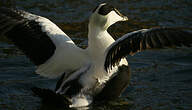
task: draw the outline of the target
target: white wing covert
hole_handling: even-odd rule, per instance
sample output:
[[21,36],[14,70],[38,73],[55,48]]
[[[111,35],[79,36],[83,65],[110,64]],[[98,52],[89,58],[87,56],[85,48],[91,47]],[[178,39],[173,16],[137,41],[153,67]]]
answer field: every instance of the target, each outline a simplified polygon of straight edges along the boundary
[[12,41],[17,47],[23,51],[26,55],[37,67],[37,68],[36,72],[41,75],[46,77],[53,78],[59,76],[65,72],[67,73],[75,70],[79,68],[85,63],[86,54],[85,53],[81,48],[77,47],[71,39],[58,27],[52,22],[49,19],[39,16],[20,10],[4,8],[0,8],[0,35],[4,35],[5,36]]

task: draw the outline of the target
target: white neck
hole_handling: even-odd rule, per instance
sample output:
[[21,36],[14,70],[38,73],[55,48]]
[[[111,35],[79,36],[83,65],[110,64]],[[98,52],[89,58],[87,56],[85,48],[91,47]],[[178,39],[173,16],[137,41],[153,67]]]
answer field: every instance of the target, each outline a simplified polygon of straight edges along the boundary
[[91,56],[91,58],[92,56],[94,60],[96,58],[94,57],[104,56],[104,53],[107,47],[109,46],[115,41],[107,31],[106,29],[102,29],[102,28],[98,26],[94,26],[91,24],[89,24],[88,40],[88,51]]

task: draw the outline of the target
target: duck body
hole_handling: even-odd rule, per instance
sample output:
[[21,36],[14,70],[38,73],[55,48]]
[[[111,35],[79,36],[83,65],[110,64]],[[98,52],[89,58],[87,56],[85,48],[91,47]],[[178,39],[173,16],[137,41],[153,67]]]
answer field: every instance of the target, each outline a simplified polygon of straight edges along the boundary
[[[90,100],[86,102],[84,106],[86,106],[90,104],[93,100],[92,98],[102,91],[105,86],[105,85],[112,77],[118,73],[120,67],[123,65],[128,67],[128,63],[126,59],[124,58],[121,60],[119,65],[114,67],[108,72],[105,71],[103,66],[105,61],[105,53],[107,49],[111,44],[115,42],[111,35],[107,32],[107,28],[111,25],[118,21],[108,22],[103,24],[103,23],[102,19],[106,20],[110,17],[103,18],[100,20],[101,19],[94,16],[101,16],[96,14],[98,13],[94,13],[90,18],[89,26],[88,39],[88,46],[85,51],[87,54],[87,60],[91,62],[86,63],[82,68],[76,71],[72,75],[67,78],[69,79],[64,81],[56,91],[56,93],[66,95],[72,98],[73,105],[71,105],[71,107],[75,107],[82,106],[83,97],[85,100],[89,100],[88,99],[84,97],[89,97]],[[71,91],[69,85],[67,88],[66,84],[72,80],[68,80],[73,79],[73,81],[75,77],[76,83],[73,84],[77,84],[81,85],[80,86],[78,90],[72,94],[71,93],[73,92],[68,92],[66,91]],[[101,4],[96,11],[99,11],[100,8],[106,4]],[[120,93],[116,93],[116,97],[120,95]],[[130,80],[126,80],[127,83]],[[110,96],[111,99],[114,96]],[[76,86],[74,85],[73,85],[72,88]],[[114,12],[115,16],[119,16],[115,14]],[[97,19],[98,20],[100,21],[98,23]],[[105,25],[105,29],[104,27],[103,25]],[[73,101],[75,98],[74,102]]]
[[108,28],[115,23],[121,21],[126,21],[129,19],[124,16],[115,8],[109,4],[103,3],[96,7],[89,19],[88,34],[88,46],[86,49],[82,49],[76,46],[74,42],[60,29],[56,25],[46,18],[39,16],[20,10],[0,8],[0,23],[2,24],[0,27],[0,35],[4,35],[8,38],[23,51],[26,55],[37,67],[36,73],[44,77],[53,78],[60,77],[56,85],[55,91],[51,91],[49,90],[36,88],[31,90],[44,100],[48,101],[50,97],[51,102],[54,100],[61,102],[68,107],[80,107],[87,106],[96,101],[109,100],[119,97],[129,83],[130,79],[130,69],[127,60],[125,59],[126,55],[134,55],[135,53],[150,49],[157,48],[155,49],[166,48],[176,46],[180,47],[184,46],[188,47],[192,47],[192,34],[190,32],[172,28],[159,28],[143,29],[125,34],[120,38],[115,41],[107,31]]
[[[89,24],[89,30],[88,37],[89,41],[88,42],[88,46],[85,51],[87,53],[87,57],[90,62],[86,64],[80,69],[76,71],[69,77],[67,78],[69,79],[73,79],[72,77],[76,78],[76,84],[78,83],[81,87],[76,87],[77,88],[81,88],[75,93],[74,91],[74,94],[70,94],[73,92],[66,92],[65,89],[63,89],[62,89],[64,85],[72,80],[65,81],[61,84],[59,89],[55,91],[57,92],[55,93],[60,93],[68,96],[75,100],[74,103],[76,103],[70,106],[72,107],[78,107],[79,105],[79,103],[81,103],[80,106],[82,106],[83,97],[84,98],[86,99],[83,100],[89,100],[84,97],[88,97],[90,101],[84,104],[83,106],[87,106],[88,105],[94,100],[97,95],[97,94],[101,92],[105,86],[106,83],[115,75],[119,74],[118,72],[122,65],[126,66],[128,69],[128,63],[126,59],[122,59],[119,65],[110,70],[110,72],[106,72],[103,67],[105,59],[105,52],[108,47],[113,43],[116,41],[112,38],[112,36],[106,31],[108,30],[102,30],[100,27],[90,26],[92,24]],[[116,95],[108,97],[108,99],[113,98],[120,95],[122,93],[117,93],[113,92],[113,94],[117,94]],[[68,89],[67,91],[72,91],[75,89],[69,90],[70,89],[66,87],[68,86],[64,87]],[[70,87],[74,88],[75,86],[75,85],[74,85]],[[125,71],[128,72],[127,74],[129,74],[129,72],[130,71]],[[129,82],[129,80],[126,80],[126,82]],[[78,76],[73,76],[73,75],[77,75]],[[121,89],[117,89],[120,90],[121,92]],[[73,97],[74,95],[74,99]]]

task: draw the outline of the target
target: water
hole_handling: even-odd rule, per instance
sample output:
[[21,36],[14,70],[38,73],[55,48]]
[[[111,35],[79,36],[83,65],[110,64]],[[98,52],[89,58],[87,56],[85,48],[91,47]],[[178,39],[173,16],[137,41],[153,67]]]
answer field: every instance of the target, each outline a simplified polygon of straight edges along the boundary
[[[128,56],[128,60],[131,67],[132,75],[131,83],[124,93],[121,98],[106,105],[92,106],[89,110],[113,110],[117,109],[126,110],[128,109],[133,110],[192,110],[192,104],[192,49],[190,48],[182,48],[178,49],[171,49],[147,51],[139,53],[134,56]],[[0,110],[48,110],[48,108],[52,110],[59,108],[50,108],[45,105],[41,105],[39,98],[34,96],[29,88],[37,86],[44,88],[54,88],[56,81],[57,80],[44,78],[34,74],[35,66],[10,42],[5,37],[0,37]],[[192,30],[192,0],[114,0],[106,0],[104,1],[109,2],[119,9],[123,14],[129,17],[129,22],[118,23],[110,27],[109,31],[114,37],[116,39],[125,33],[143,28],[147,28],[159,26],[174,27],[180,27],[180,28]],[[76,44],[82,47],[87,47],[87,31],[88,17],[90,16],[91,12],[96,5],[103,2],[102,0],[94,0],[90,1],[84,0],[53,0],[55,1],[47,0],[0,0],[0,6],[15,7],[49,18],[59,26],[66,33],[74,40]]]

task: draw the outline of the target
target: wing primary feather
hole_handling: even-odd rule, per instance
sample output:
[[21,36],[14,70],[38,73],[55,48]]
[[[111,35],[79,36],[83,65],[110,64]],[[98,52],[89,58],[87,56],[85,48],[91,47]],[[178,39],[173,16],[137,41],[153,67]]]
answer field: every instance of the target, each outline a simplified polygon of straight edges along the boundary
[[162,46],[160,40],[159,40],[157,35],[155,31],[154,33],[151,33],[151,40],[153,44],[154,47],[157,48],[161,48]]
[[135,55],[133,54],[139,51],[140,51],[140,42],[142,34],[141,33],[137,33],[137,34],[134,38],[133,36],[133,40],[132,38],[130,43],[132,47],[132,50],[131,48],[132,51],[132,55]]
[[[0,7],[0,35],[7,37],[10,40],[22,51],[23,51],[26,55],[37,67],[36,73],[41,75],[42,76],[51,78],[55,78],[61,75],[65,72],[70,72],[75,70],[79,68],[86,63],[87,63],[87,55],[81,48],[77,47],[73,41],[55,24],[47,18],[30,13],[20,10]],[[74,58],[72,63],[71,61],[70,63],[70,58]]]
[[170,45],[171,43],[168,38],[164,35],[163,35],[160,33],[156,32],[156,35],[161,43],[162,47],[166,47]]
[[145,50],[146,48],[147,43],[146,45],[146,38],[148,38],[144,35],[143,34],[143,38],[140,39],[142,39],[140,43],[142,43],[139,45],[143,46],[141,48],[141,50]]
[[141,30],[126,34],[115,42],[107,49],[107,53],[104,66],[106,71],[108,71],[108,68],[112,69],[114,66],[118,65],[122,58],[123,58],[127,55],[133,55],[138,52],[148,49],[153,49],[153,48],[157,49],[170,47],[177,46],[179,47],[184,46],[191,47],[192,45],[192,33],[187,31],[179,30],[181,29],[167,28],[154,28],[150,29],[145,29]]
[[[52,42],[47,35],[43,32],[42,33],[41,26],[36,21],[25,19],[27,18],[22,17],[22,12],[11,9],[4,8],[0,8],[0,21],[4,21],[5,22],[1,22],[0,30],[2,30],[0,33],[1,35],[5,35],[6,36],[16,44],[31,60],[34,64],[38,65],[42,64],[48,59],[52,56],[55,50],[55,45],[48,42],[51,42]],[[43,55],[46,55],[44,56],[38,57],[40,56],[38,52],[39,52],[42,53],[40,51],[44,51]],[[43,39],[39,40],[36,40],[37,37],[41,37]],[[44,39],[49,39],[49,41],[48,40],[44,41],[40,41]],[[44,50],[47,50],[51,53],[45,53],[47,52]],[[47,45],[43,45],[47,43],[49,44]],[[40,50],[37,52],[35,52],[36,50]],[[54,48],[50,48],[51,46]],[[32,44],[35,43],[36,45]],[[39,44],[39,45],[36,44],[40,43]],[[45,49],[47,48],[48,48],[50,49]],[[36,25],[35,27],[33,26]],[[39,55],[36,55],[37,54]]]
[[146,40],[149,47],[147,48],[153,48],[154,46],[152,42],[151,35],[150,33],[146,33],[147,39]]
[[168,38],[171,38],[174,43],[175,46],[180,46],[178,47],[182,46],[182,42],[180,41],[184,38],[178,36],[178,31],[170,30],[168,30],[166,31],[168,36],[170,37]]
[[186,37],[188,36],[192,36],[192,34],[188,32],[178,31],[177,34],[177,36],[181,38],[180,41],[184,47],[185,46],[190,47],[192,43],[192,37]]

